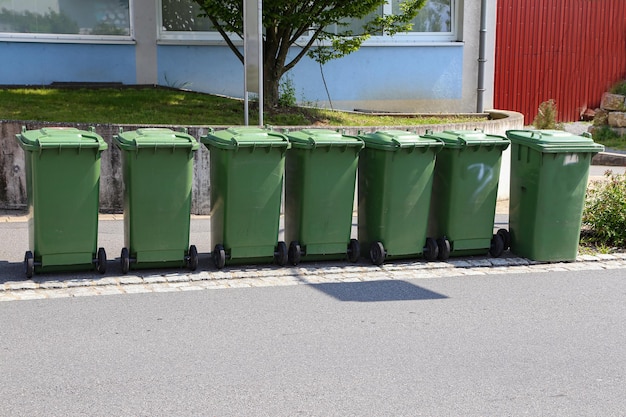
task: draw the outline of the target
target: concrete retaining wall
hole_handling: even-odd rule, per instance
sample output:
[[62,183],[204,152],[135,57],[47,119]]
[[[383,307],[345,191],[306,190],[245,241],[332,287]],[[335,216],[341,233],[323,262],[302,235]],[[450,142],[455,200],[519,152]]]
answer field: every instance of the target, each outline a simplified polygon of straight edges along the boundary
[[[88,130],[92,125],[109,145],[109,149],[102,154],[100,202],[100,211],[105,212],[122,212],[123,202],[123,181],[121,171],[121,153],[113,143],[112,138],[121,128],[125,131],[130,131],[145,127],[155,127],[142,125],[113,125],[74,123],[60,123],[17,121],[0,121],[0,209],[24,210],[27,204],[26,185],[24,166],[24,155],[15,138],[16,134],[20,133],[23,125],[28,131],[47,127],[75,127],[82,130]],[[492,111],[490,121],[439,125],[407,126],[394,126],[393,129],[407,129],[422,134],[429,130],[435,131],[452,130],[481,129],[490,134],[504,135],[507,129],[523,129],[523,117],[520,113],[501,111]],[[202,145],[194,157],[194,179],[192,193],[192,214],[209,214],[209,194],[210,190],[208,149]],[[509,149],[503,156],[499,195],[500,200],[508,198],[510,170]],[[390,128],[388,125],[377,127],[350,127],[342,128],[348,134],[366,133]],[[206,134],[209,126],[187,126],[188,133],[198,139]],[[302,129],[306,126],[289,126],[290,131]],[[161,126],[177,130],[180,126]],[[218,131],[225,126],[211,126]],[[279,132],[283,127],[273,127]]]

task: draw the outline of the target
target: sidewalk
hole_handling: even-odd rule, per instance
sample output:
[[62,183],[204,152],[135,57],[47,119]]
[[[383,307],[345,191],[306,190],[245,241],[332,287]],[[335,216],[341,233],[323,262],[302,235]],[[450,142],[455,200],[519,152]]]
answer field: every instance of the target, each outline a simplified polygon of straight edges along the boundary
[[[82,272],[35,275],[30,281],[25,279],[22,260],[28,237],[27,215],[22,211],[0,210],[0,230],[7,230],[4,242],[12,242],[12,248],[2,248],[0,264],[0,301],[6,301],[152,292],[163,292],[326,283],[433,278],[452,276],[606,269],[626,269],[626,253],[586,255],[579,256],[576,262],[562,263],[541,263],[518,257],[507,251],[499,258],[480,256],[452,258],[444,262],[427,262],[421,259],[389,262],[379,267],[372,265],[364,258],[354,265],[344,261],[302,263],[296,267],[281,267],[270,265],[231,266],[219,271],[214,268],[210,256],[211,248],[208,241],[210,222],[209,216],[191,215],[190,242],[198,246],[200,264],[197,271],[192,272],[182,269],[147,270],[133,271],[126,275],[122,275],[118,252],[123,245],[123,214],[100,214],[99,246],[105,246],[108,255],[107,272],[104,276],[90,271]],[[625,173],[626,155],[609,155],[610,161],[621,160],[622,166],[611,166],[593,165],[590,170],[589,181],[605,180],[604,172],[609,169],[616,173]],[[497,201],[494,230],[508,226],[508,200]],[[353,225],[353,235],[356,235],[356,220]],[[604,161],[601,156],[594,164]]]

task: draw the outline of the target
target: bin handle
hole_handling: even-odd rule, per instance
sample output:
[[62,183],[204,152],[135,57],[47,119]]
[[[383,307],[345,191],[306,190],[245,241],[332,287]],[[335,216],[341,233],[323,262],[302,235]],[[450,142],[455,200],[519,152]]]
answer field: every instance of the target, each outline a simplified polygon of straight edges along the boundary
[[404,149],[405,148],[415,148],[417,144],[415,143],[405,143],[401,142],[396,139],[392,138],[392,142],[393,142],[395,147],[398,148]]
[[[261,143],[254,142],[249,146],[247,147],[251,147],[254,149],[258,147],[279,148],[289,147],[288,146],[288,142],[278,142],[280,143],[275,142]],[[239,148],[240,143],[235,137],[231,138],[231,143],[234,145],[238,148]],[[287,144],[287,146],[284,145]]]

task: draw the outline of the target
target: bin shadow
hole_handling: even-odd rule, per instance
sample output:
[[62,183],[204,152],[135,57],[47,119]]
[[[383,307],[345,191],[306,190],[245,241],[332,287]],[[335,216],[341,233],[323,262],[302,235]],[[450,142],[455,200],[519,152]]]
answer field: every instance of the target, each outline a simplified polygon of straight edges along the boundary
[[3,284],[7,282],[19,280],[26,280],[24,262],[11,262],[2,260],[0,263],[0,284]]
[[432,291],[405,281],[397,280],[381,280],[379,281],[353,282],[308,284],[313,288],[326,294],[340,301],[358,302],[410,301],[447,299],[447,296]]

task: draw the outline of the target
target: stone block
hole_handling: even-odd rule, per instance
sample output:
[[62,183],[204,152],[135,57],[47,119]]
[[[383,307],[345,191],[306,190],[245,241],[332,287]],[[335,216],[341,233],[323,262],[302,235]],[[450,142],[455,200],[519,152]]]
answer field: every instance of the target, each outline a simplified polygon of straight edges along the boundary
[[601,108],[605,110],[625,110],[624,104],[626,99],[626,96],[617,94],[607,93],[603,93],[601,101]]
[[596,126],[608,125],[608,111],[599,108],[595,110],[595,115],[593,124]]
[[608,122],[611,127],[615,127],[622,128],[626,127],[626,112],[620,112],[614,111],[616,112],[610,112],[608,116]]

